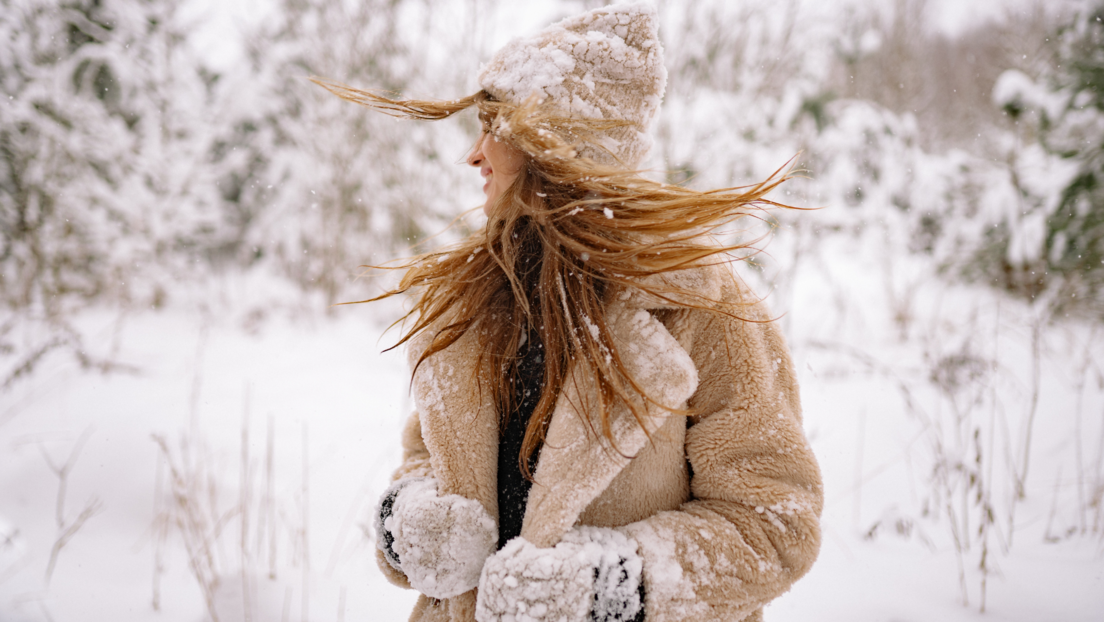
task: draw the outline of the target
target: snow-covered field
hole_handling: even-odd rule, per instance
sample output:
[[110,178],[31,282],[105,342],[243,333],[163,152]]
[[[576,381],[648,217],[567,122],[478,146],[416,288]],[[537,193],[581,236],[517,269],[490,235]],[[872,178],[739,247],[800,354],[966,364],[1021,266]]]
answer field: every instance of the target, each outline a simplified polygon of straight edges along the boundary
[[[57,274],[28,270],[27,293],[0,322],[0,357],[34,351],[57,335],[35,334],[48,304],[78,335],[0,393],[0,622],[205,622],[213,610],[221,621],[404,620],[416,596],[387,584],[376,569],[369,515],[399,458],[398,430],[411,408],[402,353],[381,353],[400,336],[383,329],[399,315],[398,303],[328,307],[324,299],[374,295],[372,282],[347,283],[356,263],[390,258],[385,247],[440,228],[460,206],[478,203],[478,174],[464,166],[448,168],[471,142],[462,125],[400,126],[309,92],[301,69],[378,84],[407,77],[414,95],[453,96],[487,55],[513,35],[594,1],[404,3],[410,14],[391,16],[403,30],[397,44],[348,24],[379,25],[378,15],[344,10],[388,4],[193,0],[180,4],[119,1],[136,14],[94,47],[133,89],[133,106],[147,117],[125,141],[103,142],[113,112],[52,87],[73,77],[23,49],[26,89],[5,98],[11,126],[54,128],[58,121],[32,101],[45,91],[88,132],[57,138],[73,172],[45,157],[54,142],[25,142],[30,170],[61,209],[20,253],[56,259]],[[660,2],[673,77],[659,125],[657,163],[709,187],[761,179],[800,150],[814,180],[791,180],[779,200],[826,210],[786,214],[759,267],[740,270],[780,317],[800,376],[806,428],[827,483],[822,555],[810,574],[767,608],[768,621],[1104,621],[1104,325],[1092,308],[1056,304],[1070,292],[1056,276],[1032,303],[1012,278],[994,289],[1003,268],[1031,287],[1036,268],[1060,264],[1064,243],[1046,247],[1046,228],[1081,161],[1040,143],[1041,109],[1066,101],[1053,137],[1081,141],[1104,117],[1045,80],[1046,55],[999,67],[1002,87],[933,117],[896,101],[896,92],[931,77],[924,62],[892,67],[889,94],[870,85],[891,54],[939,49],[891,45],[892,12],[917,10],[929,27],[952,36],[1013,14],[1023,26],[1088,2],[1020,0],[791,0],[781,12],[772,0]],[[222,76],[214,83],[165,47],[166,72],[147,75],[142,60],[180,33]],[[101,179],[100,164],[118,156],[133,166],[118,193]],[[81,367],[67,348],[73,345],[119,365],[108,375]],[[170,15],[184,7],[155,41],[141,38],[163,8]],[[196,142],[161,146],[161,119],[182,124],[177,135]],[[44,11],[27,24],[58,26],[47,0],[24,1]],[[389,57],[380,74],[364,72],[359,54]],[[868,81],[833,74],[846,54]],[[144,90],[175,71],[180,93]],[[218,186],[240,174],[242,195],[229,200]],[[162,256],[154,251],[178,244],[211,252]],[[993,116],[974,141],[971,111]],[[240,30],[252,33],[256,65],[249,65]],[[89,288],[108,292],[90,304],[71,285]],[[944,120],[949,138],[924,126],[926,118]],[[1021,107],[1019,121],[998,118],[1009,103]],[[89,208],[103,191],[111,218]],[[63,219],[88,235],[63,239]],[[971,73],[970,55],[944,66]],[[193,175],[182,153],[207,167]],[[1018,50],[1033,38],[998,45]]]
[[[60,356],[0,400],[0,620],[134,620],[199,622],[207,613],[198,575],[214,586],[211,596],[222,620],[404,620],[415,595],[391,586],[376,572],[365,518],[398,458],[398,428],[409,407],[403,363],[398,353],[379,353],[397,334],[380,335],[390,309],[355,306],[297,314],[274,311],[258,324],[251,301],[264,285],[237,279],[211,285],[208,297],[235,300],[216,313],[182,309],[118,318],[89,312],[81,322],[135,372],[106,375],[81,371]],[[772,249],[791,269],[776,294],[801,376],[806,427],[824,472],[827,490],[822,556],[810,574],[767,609],[769,620],[791,620],[1100,620],[1104,615],[1104,549],[1099,502],[1092,508],[1085,495],[1099,488],[1104,390],[1100,328],[1066,321],[1040,326],[1038,400],[1023,500],[1012,506],[1012,482],[1033,398],[1032,308],[984,290],[948,285],[897,256],[891,261],[879,236],[818,241],[793,263],[784,229]],[[153,437],[163,438],[199,521],[208,552],[192,567],[185,544],[186,520],[170,526],[155,519],[173,505],[168,465]],[[960,560],[943,506],[957,508],[969,523],[979,488],[996,513],[988,539],[986,614],[981,614],[980,524],[969,524]],[[943,499],[932,476],[937,455],[967,470],[975,459],[973,443],[956,437],[955,421],[970,435],[979,429],[983,487],[960,485],[949,475]],[[966,395],[941,395],[939,387],[959,386],[936,370],[972,358],[989,363],[966,370]],[[906,291],[889,292],[887,271]],[[83,523],[77,517],[90,503],[95,510]]]

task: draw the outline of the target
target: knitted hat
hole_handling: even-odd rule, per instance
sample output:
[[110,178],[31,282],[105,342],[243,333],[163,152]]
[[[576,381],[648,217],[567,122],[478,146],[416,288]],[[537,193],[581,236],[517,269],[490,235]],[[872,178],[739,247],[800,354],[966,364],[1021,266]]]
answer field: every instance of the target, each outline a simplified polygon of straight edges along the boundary
[[636,167],[644,158],[653,144],[647,129],[658,108],[665,90],[667,75],[663,62],[663,49],[658,37],[658,21],[655,9],[644,1],[611,5],[567,18],[548,27],[532,37],[515,39],[496,53],[479,74],[479,85],[499,101],[520,104],[534,94],[565,116],[601,120],[626,120],[634,125],[611,128],[601,133],[601,146],[579,145],[581,155],[612,165],[611,153],[627,167]]

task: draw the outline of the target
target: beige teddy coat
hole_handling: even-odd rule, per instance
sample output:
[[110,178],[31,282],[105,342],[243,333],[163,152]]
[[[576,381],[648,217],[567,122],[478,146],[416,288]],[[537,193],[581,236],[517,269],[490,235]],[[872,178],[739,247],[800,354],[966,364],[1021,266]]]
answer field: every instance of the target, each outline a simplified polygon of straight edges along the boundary
[[[760,620],[762,606],[782,593],[809,569],[819,551],[822,486],[817,464],[803,432],[798,392],[792,363],[778,327],[726,267],[712,265],[651,278],[694,292],[696,300],[724,300],[744,319],[680,307],[634,289],[612,295],[607,321],[624,363],[648,394],[665,404],[690,408],[690,418],[648,405],[647,434],[623,404],[612,413],[616,451],[586,432],[581,416],[594,401],[592,378],[578,367],[572,369],[556,405],[538,462],[520,535],[539,547],[550,547],[575,525],[616,527],[635,540],[644,563],[647,622]],[[478,335],[472,330],[454,344],[424,361],[412,381],[417,410],[410,418],[403,433],[403,463],[393,478],[431,476],[439,480],[439,494],[457,494],[479,501],[492,517],[497,517],[498,418],[488,390],[479,390],[480,376],[489,372],[476,369]],[[473,622],[476,590],[442,601],[421,596],[410,619],[419,622]],[[378,555],[379,567],[394,584],[409,588],[408,580]],[[414,362],[428,344],[428,335],[412,341],[407,353]]]

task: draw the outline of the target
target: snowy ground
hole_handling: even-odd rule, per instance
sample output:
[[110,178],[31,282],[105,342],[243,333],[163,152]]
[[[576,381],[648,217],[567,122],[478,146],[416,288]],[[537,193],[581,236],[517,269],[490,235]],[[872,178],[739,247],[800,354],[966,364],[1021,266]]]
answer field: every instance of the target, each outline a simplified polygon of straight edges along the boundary
[[[200,540],[210,545],[210,561],[198,564],[200,576],[220,577],[211,597],[223,620],[404,620],[415,595],[388,585],[375,570],[371,543],[361,525],[398,458],[398,427],[409,406],[401,356],[378,353],[394,334],[381,340],[381,312],[359,305],[289,319],[279,311],[247,330],[250,305],[229,303],[218,313],[179,310],[130,316],[121,324],[108,314],[87,314],[82,320],[99,335],[92,347],[109,348],[138,371],[107,376],[83,372],[60,357],[0,398],[0,540],[0,621],[134,620],[198,622],[206,617],[205,599],[177,525],[162,531],[154,516],[171,505],[167,465],[151,435],[164,437],[177,469],[192,475],[191,502],[210,519]],[[806,427],[824,471],[827,491],[822,556],[809,575],[767,609],[770,621],[1104,620],[1104,552],[1099,513],[1084,498],[1098,485],[1104,389],[1101,329],[1066,320],[1039,330],[1038,403],[1024,500],[1012,506],[1010,484],[1033,395],[1032,308],[983,290],[946,285],[869,235],[820,241],[798,261],[786,255],[787,239],[777,240],[779,264],[793,266],[773,298],[789,333],[802,383]],[[956,437],[958,424],[994,455],[977,474],[996,517],[989,538],[987,614],[979,614],[981,538],[974,536],[959,558],[942,507],[960,507],[976,534],[975,488],[947,484],[944,498],[933,494],[933,455],[970,465],[975,445]],[[55,543],[91,501],[95,511],[61,547],[48,584],[45,577]],[[997,364],[970,369],[960,386],[933,370],[973,358]],[[222,292],[244,291],[242,281],[227,280]],[[66,475],[59,529],[59,473]],[[265,468],[271,428],[273,468]],[[964,607],[959,563],[969,603]]]

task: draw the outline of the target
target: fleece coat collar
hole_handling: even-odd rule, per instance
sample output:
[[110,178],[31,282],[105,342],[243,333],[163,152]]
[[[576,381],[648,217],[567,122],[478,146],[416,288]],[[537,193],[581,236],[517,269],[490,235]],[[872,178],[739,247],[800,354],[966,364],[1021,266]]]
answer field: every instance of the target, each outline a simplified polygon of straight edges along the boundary
[[[604,491],[670,416],[666,410],[650,402],[640,406],[645,415],[642,428],[625,404],[614,406],[610,419],[613,444],[594,435],[583,419],[598,404],[594,375],[578,363],[569,369],[564,388],[556,403],[536,470],[520,535],[539,547],[553,546],[571,528],[588,505]],[[492,371],[472,368],[471,354],[478,339],[477,329],[466,332],[457,343],[423,361],[414,375],[412,386],[421,421],[421,430],[442,494],[457,494],[480,501],[491,516],[497,516],[497,455],[499,443],[498,415],[488,389]],[[671,302],[633,290],[616,295],[606,314],[610,334],[627,368],[648,397],[674,408],[682,407],[697,387],[698,379],[693,360],[649,310],[669,307]],[[708,286],[714,282],[699,270],[689,270],[663,277],[649,285],[690,289],[699,304],[716,299],[716,292]],[[432,337],[427,330],[409,349],[412,368]]]

